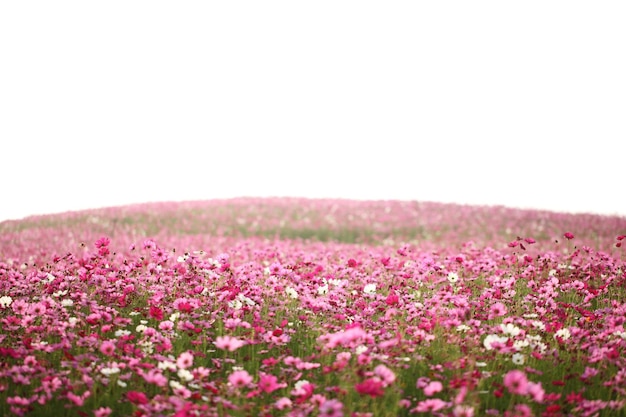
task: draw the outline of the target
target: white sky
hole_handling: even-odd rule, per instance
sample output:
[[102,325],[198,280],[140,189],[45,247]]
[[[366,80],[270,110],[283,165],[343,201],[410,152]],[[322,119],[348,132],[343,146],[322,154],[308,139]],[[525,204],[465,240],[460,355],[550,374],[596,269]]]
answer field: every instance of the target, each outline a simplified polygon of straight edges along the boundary
[[102,1],[0,2],[0,221],[30,215],[142,202],[250,196],[289,196],[419,200],[503,205],[577,212],[582,211],[626,215],[624,187],[626,122],[626,2],[620,1],[317,1]]

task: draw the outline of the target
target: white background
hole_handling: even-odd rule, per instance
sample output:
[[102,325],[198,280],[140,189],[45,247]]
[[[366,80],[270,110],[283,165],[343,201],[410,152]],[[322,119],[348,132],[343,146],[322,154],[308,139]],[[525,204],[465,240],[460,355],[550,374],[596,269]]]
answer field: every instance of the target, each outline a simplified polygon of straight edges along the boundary
[[409,1],[228,1],[224,2],[94,1],[0,2],[0,221],[30,215],[141,202],[252,196],[287,196],[425,200],[626,215],[624,185],[626,126],[626,5],[621,1]]

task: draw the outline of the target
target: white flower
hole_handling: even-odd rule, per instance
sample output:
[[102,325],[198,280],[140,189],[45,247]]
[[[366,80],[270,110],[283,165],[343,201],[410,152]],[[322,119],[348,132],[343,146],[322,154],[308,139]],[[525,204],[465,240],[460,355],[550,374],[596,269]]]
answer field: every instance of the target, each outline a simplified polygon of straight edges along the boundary
[[366,284],[363,290],[365,294],[374,294],[376,290],[376,284],[367,284],[367,286]]
[[520,328],[510,323],[505,324],[501,324],[500,327],[502,331],[505,335],[509,335],[513,337],[514,337],[520,334],[521,330]]
[[513,346],[517,351],[521,350],[525,347],[529,346],[529,341],[527,340],[515,340],[513,344]]
[[13,300],[10,296],[4,296],[0,297],[0,307],[5,308],[9,307],[11,304]]
[[238,296],[242,303],[246,303],[249,306],[255,306],[256,304],[253,300],[247,297],[240,293]]
[[453,284],[457,282],[459,278],[458,274],[454,272],[450,272],[447,277],[448,281]]
[[240,310],[243,306],[242,302],[238,299],[234,299],[236,300],[229,301],[228,304],[229,307],[235,310]]
[[356,347],[355,350],[356,355],[360,355],[368,350],[368,347],[367,347],[363,345],[360,345]]
[[161,361],[163,362],[159,362],[157,366],[159,370],[165,370],[176,371],[177,369],[177,367],[175,363],[170,361]]
[[120,368],[116,367],[105,367],[100,370],[101,373],[106,376],[111,376],[109,375],[115,374],[120,372]]
[[564,328],[559,330],[554,334],[554,338],[560,337],[562,340],[566,340],[570,338],[571,334],[569,330],[570,329]]
[[298,381],[294,384],[295,391],[296,390],[301,390],[305,385],[309,384],[309,381],[302,379]]
[[463,324],[456,326],[456,330],[459,332],[465,332],[471,330],[471,327],[467,325]]
[[294,299],[298,299],[298,294],[295,289],[294,289],[291,287],[286,287],[285,292],[290,298]]
[[114,335],[118,338],[130,335],[131,333],[129,330],[121,329],[115,331]]
[[193,378],[193,374],[189,371],[186,369],[179,369],[177,373],[178,377],[182,380],[187,382],[192,380]]
[[148,354],[152,354],[154,350],[154,347],[152,342],[148,340],[141,342],[138,344],[141,346],[141,350],[145,353]]
[[74,305],[74,303],[72,299],[64,299],[61,301],[61,305],[65,307],[69,307]]
[[327,284],[322,286],[321,286],[317,288],[317,291],[318,295],[323,295],[328,293],[328,288],[329,288]]
[[547,349],[547,345],[541,341],[541,337],[539,336],[528,335],[527,334],[526,339],[529,343],[532,349],[537,350],[541,353],[544,353]]
[[626,332],[620,331],[615,331],[613,334],[626,340]]
[[123,388],[125,388],[127,385],[127,383],[119,379],[117,381],[117,385]]
[[142,333],[147,329],[147,326],[146,326],[142,324],[141,324],[137,326],[136,329],[137,332]]
[[543,322],[539,321],[532,321],[531,323],[533,327],[534,327],[542,331],[546,330],[545,329],[545,325]]
[[492,334],[486,336],[483,342],[484,347],[488,350],[492,350],[493,349],[492,344],[498,342],[496,343],[504,344],[508,341],[508,337],[502,337],[498,335]]
[[512,355],[512,362],[517,365],[523,365],[525,361],[525,357],[524,355],[519,353],[516,353]]
[[180,312],[175,312],[171,314],[169,318],[169,321],[173,322],[177,320],[180,316]]
[[169,383],[170,387],[174,390],[181,389],[185,387],[179,382],[175,380],[170,380]]

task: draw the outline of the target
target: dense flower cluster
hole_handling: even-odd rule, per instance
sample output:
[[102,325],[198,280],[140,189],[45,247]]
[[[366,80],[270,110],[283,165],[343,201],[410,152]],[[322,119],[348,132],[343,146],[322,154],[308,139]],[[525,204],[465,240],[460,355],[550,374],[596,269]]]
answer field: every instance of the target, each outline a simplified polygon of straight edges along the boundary
[[[626,221],[618,218],[594,218],[592,224],[583,223],[589,217],[565,215],[560,223],[545,213],[456,207],[458,216],[431,213],[427,206],[398,202],[318,202],[295,200],[271,200],[244,208],[228,221],[222,218],[234,202],[210,203],[210,213],[222,222],[220,232],[190,234],[191,227],[207,217],[191,218],[190,212],[165,210],[163,216],[152,206],[113,209],[98,214],[91,227],[82,222],[71,223],[77,214],[0,225],[0,415],[163,416],[380,416],[415,415],[468,416],[585,416],[626,413],[626,267],[620,245]],[[272,213],[271,208],[285,216],[293,240],[277,232],[271,215],[263,225],[263,213]],[[188,225],[187,233],[156,232],[151,239],[144,234],[167,223]],[[319,239],[324,226],[346,221],[356,232],[346,238],[345,229],[330,227],[325,239]],[[242,225],[263,233],[238,234],[220,233]],[[479,228],[467,213],[476,213],[476,219],[493,218],[495,226],[482,223]],[[426,214],[419,224],[409,214],[412,210]],[[119,222],[130,212],[134,223]],[[496,215],[500,211],[512,217],[508,221]]]

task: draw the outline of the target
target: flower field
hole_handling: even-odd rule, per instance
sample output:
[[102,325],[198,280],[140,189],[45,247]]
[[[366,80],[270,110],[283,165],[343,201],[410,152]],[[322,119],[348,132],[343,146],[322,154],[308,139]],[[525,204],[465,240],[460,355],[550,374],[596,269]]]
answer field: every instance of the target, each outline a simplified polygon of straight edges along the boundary
[[33,217],[0,223],[0,415],[33,416],[409,416],[626,416],[626,247],[626,218],[419,202],[241,198],[229,200],[148,204]]

